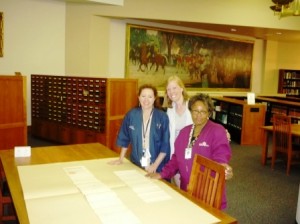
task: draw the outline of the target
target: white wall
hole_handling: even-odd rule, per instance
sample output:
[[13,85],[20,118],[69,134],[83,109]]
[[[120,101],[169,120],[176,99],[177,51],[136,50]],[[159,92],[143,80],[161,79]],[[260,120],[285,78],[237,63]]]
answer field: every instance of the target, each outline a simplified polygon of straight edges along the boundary
[[[93,4],[72,3],[61,0],[0,0],[0,9],[4,14],[4,57],[0,58],[0,74],[11,74],[18,71],[30,78],[30,74],[57,74],[110,77],[124,77],[125,71],[125,61],[126,25],[128,21],[137,23],[137,18],[178,20],[226,24],[230,24],[280,28],[300,29],[300,22],[299,17],[293,17],[281,19],[274,17],[272,12],[269,8],[271,1],[253,0],[232,0],[228,1],[220,0],[142,0],[124,0],[124,7]],[[291,43],[265,42],[261,40],[256,40],[253,64],[252,91],[257,93],[261,91],[273,94],[277,91],[277,68],[291,68],[300,69],[297,55],[300,49],[300,43]],[[27,99],[28,125],[31,125],[30,90],[30,79],[28,78],[27,90],[28,94]],[[181,27],[163,26],[167,28],[203,33],[203,31],[188,29]],[[117,19],[124,16],[132,19],[127,20]],[[162,26],[158,24],[149,23],[149,25]]]
[[[174,20],[223,24],[228,24],[240,26],[251,26],[300,30],[300,22],[299,17],[290,17],[280,19],[274,15],[270,8],[272,1],[253,0],[232,0],[228,1],[220,0],[163,0],[126,0],[123,7],[102,5],[85,5],[74,3],[67,3],[67,27],[75,27],[79,30],[84,30],[77,38],[70,28],[67,30],[66,39],[68,46],[66,52],[68,60],[79,61],[78,55],[83,55],[83,59],[78,63],[70,63],[66,62],[66,71],[77,71],[81,74],[85,74],[110,77],[125,77],[125,59],[126,22],[137,24],[181,30],[199,33],[219,35],[225,35],[212,32],[190,29],[178,26],[173,26],[142,22],[136,19],[155,19]],[[286,55],[295,54],[300,47],[300,43],[280,43],[272,41],[255,40],[252,76],[251,91],[256,93],[277,94],[278,66],[283,68],[287,67],[300,68],[295,60],[291,61],[287,59]],[[101,36],[94,37],[92,43],[89,36],[92,30],[96,30],[101,28]],[[102,21],[101,27],[96,24],[89,21],[90,17],[97,17],[97,20]],[[89,63],[95,64],[99,63],[99,68],[94,67],[93,74],[89,68]],[[89,53],[93,48],[102,49],[104,50],[96,52],[91,58]],[[108,62],[100,58],[108,58]],[[246,37],[238,37],[244,39],[250,39]],[[122,19],[123,17],[130,18],[126,20]]]
[[124,0],[124,6],[114,6],[98,4],[92,4],[70,3],[67,4],[67,10],[70,11],[76,10],[78,16],[83,14],[108,16],[115,17],[122,17],[134,19],[136,18],[153,19],[159,19],[179,21],[184,21],[208,23],[225,24],[248,26],[289,29],[300,30],[300,22],[299,17],[291,17],[279,19],[274,14],[270,7],[273,4],[271,0],[202,0],[131,0]]
[[300,49],[300,43],[282,42],[272,41],[268,41],[266,45],[266,53],[264,67],[264,71],[262,75],[263,79],[262,84],[262,94],[273,94],[277,93],[278,87],[279,69],[293,69],[300,70],[300,59],[299,55]]
[[29,125],[31,122],[30,91],[30,74],[64,74],[65,70],[65,3],[56,1],[38,0],[0,0],[0,9],[4,15],[4,56],[0,60],[0,75],[9,75],[15,72],[20,72],[27,77],[27,120]]
[[[82,13],[80,8],[75,7],[75,10],[71,14],[68,10],[69,19],[67,23],[78,28],[79,24],[85,28],[90,26],[90,29],[95,30],[102,29],[98,34],[98,38],[94,37],[92,42],[89,36],[90,32],[86,30],[76,37],[73,32],[67,32],[66,37],[68,46],[66,51],[67,57],[70,62],[66,62],[66,70],[68,74],[74,73],[76,70],[78,75],[84,75],[104,77],[125,77],[126,39],[126,24],[136,24],[184,31],[188,32],[218,36],[222,36],[225,38],[233,38],[241,40],[254,42],[253,68],[252,69],[252,92],[259,93],[261,92],[261,76],[263,71],[262,68],[264,60],[264,40],[258,40],[248,37],[221,33],[203,30],[200,30],[178,26],[164,25],[156,23],[130,19],[123,19],[111,18],[89,15],[99,21],[98,24],[82,18],[80,22],[76,22],[78,14]],[[98,71],[96,67],[91,73],[88,63],[99,64]],[[219,91],[218,94],[240,95],[242,93],[232,91],[228,93]],[[89,52],[94,49],[103,49],[96,52],[91,58]],[[81,50],[82,48],[83,50],[81,54],[73,53]],[[89,60],[81,59],[89,56]],[[72,46],[72,42],[77,44],[73,45]],[[70,37],[72,41],[68,41]],[[244,96],[247,93],[243,92]],[[85,25],[83,21],[87,23]],[[78,63],[72,63],[76,61]]]

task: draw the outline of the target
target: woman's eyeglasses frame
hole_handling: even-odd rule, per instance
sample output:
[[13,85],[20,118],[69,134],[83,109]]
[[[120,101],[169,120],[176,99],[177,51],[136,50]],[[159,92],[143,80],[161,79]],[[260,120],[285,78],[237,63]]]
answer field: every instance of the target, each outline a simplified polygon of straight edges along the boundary
[[202,111],[195,110],[191,110],[191,114],[195,116],[198,116],[200,114],[202,116],[204,116],[208,114],[208,111],[200,110]]

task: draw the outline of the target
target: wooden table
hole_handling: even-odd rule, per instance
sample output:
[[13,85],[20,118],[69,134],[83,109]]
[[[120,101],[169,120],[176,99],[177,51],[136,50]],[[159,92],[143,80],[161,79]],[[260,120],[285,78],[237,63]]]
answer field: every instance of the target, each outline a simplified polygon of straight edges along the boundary
[[[21,185],[18,173],[17,166],[39,164],[43,164],[61,162],[65,162],[85,160],[104,158],[116,157],[119,155],[105,146],[98,143],[90,143],[88,144],[68,145],[60,146],[56,146],[32,148],[31,157],[15,158],[13,150],[0,150],[0,157],[2,161],[8,183],[19,220],[20,224],[29,224],[29,221]],[[231,217],[223,212],[216,209],[210,207],[204,204],[197,202],[198,205],[203,209],[207,211],[214,216],[221,220],[221,223],[237,223],[237,220]],[[194,201],[186,193],[178,189],[169,183],[165,182],[167,184],[173,189],[179,192],[188,198],[188,199]]]
[[[262,137],[262,153],[261,162],[263,166],[264,164],[265,166],[268,155],[268,144],[269,134],[271,134],[273,130],[273,126],[262,126],[264,127],[260,127],[264,130]],[[300,124],[292,124],[291,127],[291,132],[293,136],[300,136]]]

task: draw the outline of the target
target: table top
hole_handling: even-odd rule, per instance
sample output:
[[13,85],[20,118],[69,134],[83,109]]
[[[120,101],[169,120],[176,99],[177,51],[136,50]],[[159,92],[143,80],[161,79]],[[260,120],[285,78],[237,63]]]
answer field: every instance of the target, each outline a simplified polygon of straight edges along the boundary
[[[44,147],[32,148],[31,153],[31,157],[14,158],[14,150],[0,150],[0,156],[6,175],[6,176],[14,203],[20,224],[28,224],[29,221],[19,176],[17,166],[39,164],[43,164],[76,161],[98,159],[104,158],[117,157],[118,154],[104,146],[98,143],[91,143],[87,144],[69,145]],[[221,220],[221,223],[237,223],[236,220],[223,212],[208,206],[198,201],[197,203],[200,207]],[[190,200],[195,202],[193,199],[184,192],[178,189],[169,183],[165,182],[170,187],[186,197]]]
[[[291,131],[292,135],[296,136],[300,136],[300,124],[291,124]],[[273,130],[273,126],[265,126],[261,127],[261,128],[267,131],[271,131]]]

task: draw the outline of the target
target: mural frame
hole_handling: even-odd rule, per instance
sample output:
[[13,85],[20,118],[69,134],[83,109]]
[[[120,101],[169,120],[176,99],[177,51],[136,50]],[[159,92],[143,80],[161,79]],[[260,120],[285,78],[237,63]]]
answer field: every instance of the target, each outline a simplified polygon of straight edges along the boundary
[[165,88],[166,82],[170,75],[176,75],[180,77],[188,90],[192,90],[200,88],[206,91],[243,91],[247,92],[251,90],[252,65],[254,45],[254,41],[248,40],[196,33],[146,26],[127,24],[126,37],[125,78],[137,78],[139,81],[139,85],[146,84],[154,84],[158,89]]

